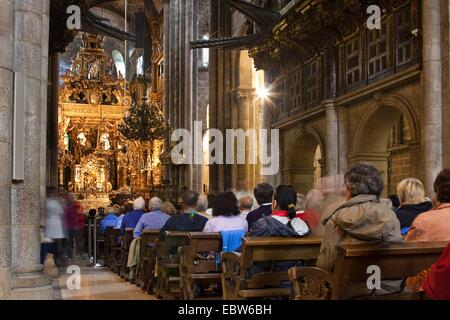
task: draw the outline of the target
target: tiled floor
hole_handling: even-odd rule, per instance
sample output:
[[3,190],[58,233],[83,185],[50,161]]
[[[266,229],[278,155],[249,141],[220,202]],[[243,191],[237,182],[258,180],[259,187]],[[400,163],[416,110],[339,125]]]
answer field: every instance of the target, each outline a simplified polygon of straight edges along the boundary
[[80,266],[81,276],[81,288],[69,290],[68,287],[67,281],[71,274],[64,272],[64,269],[60,269],[60,273],[59,277],[55,282],[55,298],[65,300],[155,300],[155,297],[143,293],[140,288],[137,287],[124,280],[114,273],[109,268],[99,267],[95,268],[91,267],[86,267],[86,261],[73,264]]

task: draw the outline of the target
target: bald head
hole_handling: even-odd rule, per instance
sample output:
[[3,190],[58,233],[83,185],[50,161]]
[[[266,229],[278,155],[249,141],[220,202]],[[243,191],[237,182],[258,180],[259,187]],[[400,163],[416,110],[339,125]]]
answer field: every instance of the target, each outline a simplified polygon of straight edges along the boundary
[[253,205],[253,199],[251,196],[247,195],[248,196],[242,196],[239,200],[239,204],[241,212],[242,211],[247,210],[251,210]]

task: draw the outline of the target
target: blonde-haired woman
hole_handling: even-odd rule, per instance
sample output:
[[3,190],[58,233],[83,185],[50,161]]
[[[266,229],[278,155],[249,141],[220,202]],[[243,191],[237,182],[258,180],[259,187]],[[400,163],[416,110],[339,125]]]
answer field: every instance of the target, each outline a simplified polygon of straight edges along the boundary
[[408,178],[400,182],[397,187],[397,192],[400,202],[400,206],[396,212],[397,217],[400,221],[402,233],[403,235],[407,233],[413,222],[417,216],[432,209],[433,205],[427,198],[426,199],[424,186],[420,180],[413,178]]

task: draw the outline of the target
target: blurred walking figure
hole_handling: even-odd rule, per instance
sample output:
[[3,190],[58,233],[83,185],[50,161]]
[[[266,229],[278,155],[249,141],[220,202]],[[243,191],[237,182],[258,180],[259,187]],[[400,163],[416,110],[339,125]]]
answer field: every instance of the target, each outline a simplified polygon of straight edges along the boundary
[[67,233],[65,229],[65,224],[64,220],[65,216],[64,205],[56,189],[50,188],[47,193],[46,208],[46,224],[45,228],[46,232],[46,237],[51,239],[53,241],[52,250],[50,250],[54,255],[57,263],[61,264],[63,263],[61,255],[61,247],[63,240],[67,238]]

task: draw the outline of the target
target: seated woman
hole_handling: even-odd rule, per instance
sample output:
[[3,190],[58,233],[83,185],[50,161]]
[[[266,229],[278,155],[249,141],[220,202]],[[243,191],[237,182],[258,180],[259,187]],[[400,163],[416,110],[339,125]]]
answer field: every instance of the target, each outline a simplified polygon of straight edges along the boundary
[[[297,193],[293,186],[286,185],[280,185],[275,190],[272,203],[272,215],[258,220],[253,224],[250,232],[253,237],[297,237],[310,235],[311,231],[307,224],[300,218],[301,214],[297,214],[296,210],[297,198]],[[275,263],[267,262],[253,263],[250,275],[269,271],[284,271],[296,266],[306,266],[305,261],[279,261]],[[282,282],[275,287],[289,287],[292,285],[288,282]]]
[[296,210],[297,198],[296,190],[292,186],[286,185],[281,185],[276,188],[273,199],[272,206],[272,215],[261,219],[254,223],[251,229],[252,236],[265,237],[277,236],[286,237],[304,236],[310,234],[310,229],[306,223],[300,218],[301,214],[297,214]]
[[[400,224],[394,212],[387,206],[380,202],[380,196],[383,189],[383,181],[380,172],[371,164],[362,163],[356,165],[345,174],[344,179],[346,203],[337,208],[324,222],[325,230],[321,248],[317,263],[317,267],[329,272],[333,271],[335,262],[337,258],[337,246],[344,244],[352,244],[376,242],[401,242]],[[346,293],[349,298],[370,294],[365,283],[350,285],[350,291]],[[381,289],[372,293],[376,294],[391,293],[400,291],[400,283],[391,283],[386,283],[382,281]]]
[[237,199],[233,192],[221,192],[216,196],[213,207],[212,214],[213,218],[209,219],[204,227],[203,232],[217,232],[233,230],[243,230],[245,234],[248,230],[248,224],[247,220],[240,215],[240,212]]
[[411,226],[414,220],[421,214],[430,210],[433,206],[431,201],[427,200],[425,196],[425,190],[423,185],[420,180],[413,178],[409,178],[402,181],[398,184],[397,189],[398,196],[400,203],[400,207],[396,210],[396,214],[401,226],[402,234],[406,234]]
[[[446,241],[450,241],[450,169],[444,169],[438,175],[434,183],[434,190],[436,194],[435,199],[435,207],[430,211],[423,213],[415,219],[404,241],[413,242]],[[416,276],[408,278],[406,282],[406,289],[413,291],[422,291],[422,287],[425,279],[429,273],[430,269],[423,271]]]
[[415,219],[408,234],[407,233],[406,241],[414,242],[423,241],[450,241],[450,169],[444,169],[438,175],[434,183],[434,190],[436,194],[435,207],[430,211],[423,213]]

